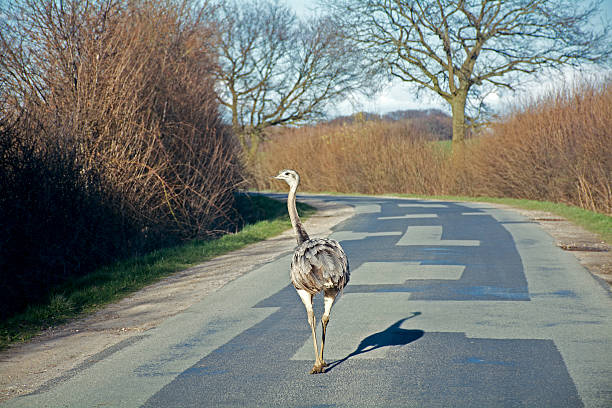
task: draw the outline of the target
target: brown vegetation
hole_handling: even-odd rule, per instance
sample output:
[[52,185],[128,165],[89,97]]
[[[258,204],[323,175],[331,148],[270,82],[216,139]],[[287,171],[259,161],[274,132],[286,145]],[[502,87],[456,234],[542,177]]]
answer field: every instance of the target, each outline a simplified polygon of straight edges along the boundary
[[477,193],[495,196],[516,197],[565,203],[608,214],[612,214],[612,82],[601,85],[583,85],[573,89],[562,89],[536,101],[529,103],[491,127],[493,137],[486,137],[476,147],[471,170],[476,176]]
[[409,134],[416,134],[419,138],[423,138],[433,140],[448,140],[452,139],[452,119],[449,115],[438,109],[433,109],[419,110],[414,109],[410,110],[400,110],[387,113],[382,115],[365,112],[361,112],[346,116],[338,116],[324,123],[331,125],[349,125],[355,122],[377,120],[381,121],[402,122],[402,126],[406,127],[405,131]]
[[3,273],[0,288],[10,311],[39,296],[41,289],[115,258],[189,238],[210,236],[232,223],[233,193],[240,182],[236,145],[220,119],[212,74],[216,62],[212,28],[205,18],[210,9],[206,5],[195,7],[191,2],[117,1],[47,1],[22,0],[9,3],[5,10],[18,18],[7,18],[0,30],[3,55],[0,67],[0,113],[2,136],[0,166],[2,190],[0,263]]
[[356,192],[372,194],[412,191],[418,193],[442,193],[440,186],[440,175],[443,171],[440,166],[445,166],[442,153],[435,144],[427,143],[421,139],[412,126],[405,122],[364,121],[342,126],[324,125],[294,129],[287,129],[284,133],[273,136],[270,142],[266,143],[259,157],[257,167],[253,172],[257,175],[255,181],[257,188],[274,188],[275,184],[265,177],[284,168],[294,168],[300,172],[302,188],[307,191],[325,191]]
[[561,202],[608,214],[612,212],[612,87],[608,84],[584,85],[572,90],[561,90],[537,101],[527,104],[484,130],[484,134],[471,140],[451,154],[448,145],[427,141],[412,128],[403,127],[401,123],[370,121],[339,126],[321,125],[287,130],[274,136],[262,149],[257,166],[253,171],[255,188],[275,188],[266,177],[283,168],[294,168],[300,172],[304,189],[310,191],[332,191],[372,193],[451,194],[512,197]]

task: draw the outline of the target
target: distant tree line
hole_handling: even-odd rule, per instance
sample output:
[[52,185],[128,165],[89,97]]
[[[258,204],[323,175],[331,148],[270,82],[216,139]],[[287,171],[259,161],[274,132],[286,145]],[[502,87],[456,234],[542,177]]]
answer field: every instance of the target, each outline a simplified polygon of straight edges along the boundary
[[333,125],[344,124],[352,124],[356,122],[365,121],[404,122],[409,128],[406,132],[406,137],[413,137],[415,136],[432,140],[452,140],[452,120],[450,116],[441,110],[437,109],[430,109],[420,110],[414,109],[412,110],[399,110],[381,114],[362,112],[350,115],[340,116],[334,118],[323,122]]

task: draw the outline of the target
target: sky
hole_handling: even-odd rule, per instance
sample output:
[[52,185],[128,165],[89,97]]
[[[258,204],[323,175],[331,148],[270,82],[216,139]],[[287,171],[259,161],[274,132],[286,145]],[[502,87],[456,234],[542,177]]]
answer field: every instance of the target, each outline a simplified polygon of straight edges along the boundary
[[[417,98],[413,87],[396,79],[381,92],[372,98],[358,97],[351,101],[348,100],[336,106],[329,109],[328,114],[332,116],[347,115],[361,111],[382,114],[393,111],[400,110],[437,108],[450,113],[450,108],[448,104],[435,94],[428,92],[422,92]],[[499,113],[530,96],[542,94],[556,87],[561,83],[570,83],[583,75],[575,69],[563,69],[561,73],[555,72],[545,76],[549,80],[535,80],[525,83],[523,89],[511,94],[498,92],[488,95],[485,102]],[[295,10],[298,15],[303,16],[307,15],[317,7],[317,0],[283,0]],[[612,19],[612,0],[603,0],[603,10],[608,19]]]

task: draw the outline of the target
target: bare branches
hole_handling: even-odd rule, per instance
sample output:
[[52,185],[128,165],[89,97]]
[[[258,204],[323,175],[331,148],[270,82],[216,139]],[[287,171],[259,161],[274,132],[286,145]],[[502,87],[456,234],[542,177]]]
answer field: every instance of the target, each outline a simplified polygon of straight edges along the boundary
[[[585,5],[565,0],[455,0],[451,1],[431,0],[328,0],[328,5],[335,10],[335,21],[371,61],[385,67],[390,75],[415,83],[417,87],[433,91],[459,109],[461,104],[465,110],[466,97],[499,86],[511,89],[521,74],[530,74],[549,67],[586,62],[600,63],[609,61],[612,50],[609,23],[600,30],[592,27],[592,21],[602,1],[594,1]],[[457,127],[454,132],[461,139],[465,130]]]
[[3,119],[27,116],[21,123],[23,133],[39,138],[40,146],[53,143],[76,148],[78,166],[101,175],[110,195],[117,199],[117,210],[152,236],[182,238],[203,237],[222,224],[228,225],[233,190],[239,182],[238,151],[218,112],[213,72],[216,68],[215,34],[205,17],[213,11],[206,2],[177,1],[159,2],[144,0],[43,0],[11,0],[5,10],[9,17],[0,30],[0,47],[7,52],[0,62],[0,85]]
[[217,73],[219,100],[231,113],[234,132],[238,135],[245,150],[254,153],[260,140],[264,137],[264,129],[271,126],[296,124],[322,115],[326,105],[349,93],[363,88],[367,71],[362,60],[340,37],[331,20],[323,17],[315,18],[309,21],[299,21],[293,12],[285,6],[269,0],[243,2],[229,1],[222,4],[219,11],[220,36],[219,41],[220,54],[219,69]]

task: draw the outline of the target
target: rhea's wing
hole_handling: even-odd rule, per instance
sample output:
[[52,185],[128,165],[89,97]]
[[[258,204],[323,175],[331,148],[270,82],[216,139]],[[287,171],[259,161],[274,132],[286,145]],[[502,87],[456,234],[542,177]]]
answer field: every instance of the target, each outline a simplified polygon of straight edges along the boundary
[[313,294],[325,289],[334,288],[338,290],[342,290],[349,280],[350,275],[348,261],[346,255],[338,242],[330,239],[312,239],[305,242],[296,248],[292,262],[291,269],[291,279],[296,289],[303,289]]

